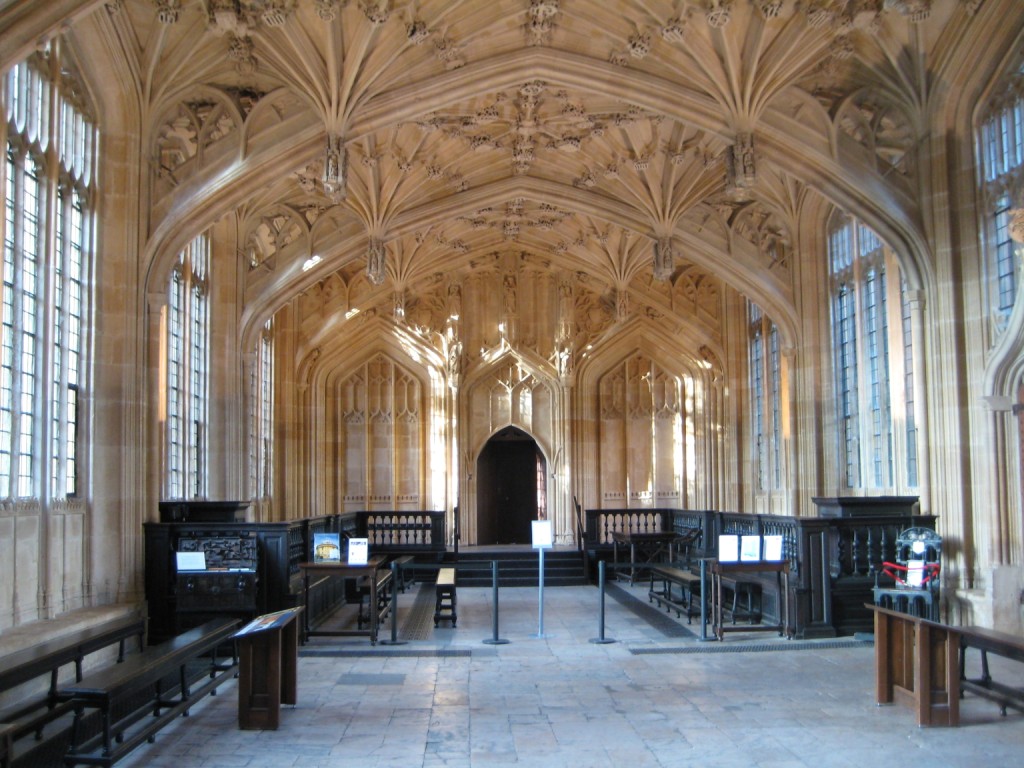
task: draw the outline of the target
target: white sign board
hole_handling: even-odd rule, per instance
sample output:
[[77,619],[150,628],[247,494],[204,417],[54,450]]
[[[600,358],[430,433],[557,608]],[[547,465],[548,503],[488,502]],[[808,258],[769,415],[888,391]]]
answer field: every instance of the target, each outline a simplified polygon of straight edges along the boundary
[[553,547],[553,538],[551,521],[547,520],[536,520],[532,522],[532,547],[535,549],[546,549]]
[[782,535],[764,535],[764,552],[763,559],[767,561],[781,561],[783,558],[783,539]]
[[202,571],[206,570],[205,551],[189,552],[182,552],[180,551],[175,553],[176,557],[176,565],[178,571]]
[[740,560],[746,562],[759,561],[761,557],[761,538],[756,535],[743,535],[741,538],[740,551]]
[[366,565],[368,562],[368,538],[350,538],[348,541],[348,565]]
[[724,562],[731,562],[739,560],[739,537],[735,535],[720,535],[718,539],[718,560]]

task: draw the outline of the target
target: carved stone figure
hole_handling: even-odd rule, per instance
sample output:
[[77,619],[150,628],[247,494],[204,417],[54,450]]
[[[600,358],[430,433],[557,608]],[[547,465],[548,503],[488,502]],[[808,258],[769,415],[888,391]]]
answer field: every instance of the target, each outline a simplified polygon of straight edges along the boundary
[[368,281],[374,285],[380,285],[384,282],[385,276],[385,268],[386,250],[383,242],[376,238],[371,238],[367,252],[367,267],[366,272]]

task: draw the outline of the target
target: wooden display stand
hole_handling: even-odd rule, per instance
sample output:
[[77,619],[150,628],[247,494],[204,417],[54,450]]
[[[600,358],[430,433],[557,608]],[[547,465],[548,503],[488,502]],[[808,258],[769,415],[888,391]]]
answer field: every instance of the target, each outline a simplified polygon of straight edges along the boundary
[[298,614],[303,607],[297,607],[257,618],[242,628],[236,635],[239,657],[239,728],[245,730],[276,730],[279,725],[281,704],[297,704],[297,680]]
[[899,702],[913,708],[918,726],[955,726],[959,725],[960,667],[958,656],[961,641],[959,629],[877,606],[868,606],[875,612],[876,700],[879,705]]

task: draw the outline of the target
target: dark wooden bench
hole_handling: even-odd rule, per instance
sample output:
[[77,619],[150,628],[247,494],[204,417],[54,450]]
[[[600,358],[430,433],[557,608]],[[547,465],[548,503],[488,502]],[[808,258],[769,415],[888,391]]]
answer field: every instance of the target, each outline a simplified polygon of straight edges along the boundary
[[443,620],[450,620],[454,628],[457,620],[456,606],[457,602],[456,587],[456,572],[454,568],[446,567],[439,569],[436,584],[436,599],[434,617],[435,628]]
[[13,738],[14,726],[11,724],[0,724],[0,768],[9,768],[12,764],[14,756],[13,751]]
[[[1009,686],[992,679],[988,663],[988,654],[992,653],[1012,660],[1024,662],[1024,637],[976,626],[966,626],[957,629],[960,634],[960,695],[967,691],[999,703],[1001,714],[1005,716],[1008,706],[1024,712],[1024,689]],[[981,652],[981,678],[968,679],[966,672],[966,651],[971,647]]]
[[[377,610],[377,626],[379,627],[392,610],[392,599],[391,590],[392,574],[390,569],[381,569],[376,571],[373,577],[364,577],[357,586],[359,591],[359,604],[357,618],[357,627],[361,629],[371,624],[370,610]],[[376,588],[372,592],[376,597],[376,606],[368,606],[364,612],[364,602],[369,602],[371,592],[369,578],[376,578]]]
[[33,732],[37,741],[42,739],[45,726],[57,720],[70,711],[70,704],[58,700],[58,684],[61,670],[68,665],[74,665],[75,681],[82,681],[84,660],[89,654],[118,645],[118,663],[125,659],[126,641],[134,637],[138,638],[138,648],[142,649],[145,630],[145,620],[137,615],[109,621],[66,634],[0,658],[0,692],[9,691],[18,686],[49,676],[49,687],[44,693],[30,696],[0,711],[0,723],[4,724],[4,739],[0,746],[0,750],[6,749],[7,760],[13,761],[15,742]]
[[[739,620],[754,624],[760,623],[761,618],[761,612],[755,608],[754,599],[761,589],[761,584],[753,580],[732,575],[720,575],[718,579],[722,589],[722,600],[721,611],[723,620],[727,617],[734,626]],[[707,589],[711,590],[710,578]]]
[[[678,618],[685,613],[690,624],[693,618],[701,615],[701,600],[700,577],[688,571],[677,567],[665,565],[652,565],[650,571],[649,602],[657,601],[660,608],[663,604],[668,612],[674,609]],[[674,585],[679,587],[678,599],[673,589]],[[656,589],[656,582],[660,582],[662,588]]]
[[[229,663],[219,661],[217,648],[231,641],[239,623],[237,619],[216,619],[125,659],[122,663],[97,671],[74,684],[62,686],[58,693],[60,700],[70,702],[75,712],[71,736],[71,746],[64,758],[66,766],[85,765],[110,766],[146,740],[150,740],[159,729],[180,714],[187,714],[190,707],[208,693],[213,693],[223,681],[234,674],[237,658],[233,652]],[[92,709],[98,711],[100,720],[99,734],[85,735],[84,722]]]
[[404,593],[407,585],[412,585],[415,581],[415,572],[405,566],[415,562],[414,556],[410,555],[404,555],[393,558],[391,562],[397,564],[396,572],[398,576],[398,587],[401,592]]

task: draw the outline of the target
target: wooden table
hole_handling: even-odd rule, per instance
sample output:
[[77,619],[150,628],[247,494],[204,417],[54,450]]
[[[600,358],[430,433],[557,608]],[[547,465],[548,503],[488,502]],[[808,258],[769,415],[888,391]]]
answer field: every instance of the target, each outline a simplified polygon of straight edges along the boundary
[[649,563],[658,562],[658,558],[667,552],[667,562],[674,562],[675,543],[679,540],[686,537],[673,531],[647,533],[612,532],[613,548],[613,561],[617,578],[619,574],[618,567],[618,549],[620,544],[628,545],[630,552],[629,584],[633,584],[638,570],[636,566],[638,553],[644,558],[643,563]]
[[[788,583],[789,561],[746,561],[724,562],[716,560],[709,560],[708,565],[711,576],[711,610],[713,631],[718,639],[722,641],[725,631],[777,631],[782,636],[788,636]],[[777,596],[779,611],[779,624],[751,624],[724,626],[723,618],[722,579],[733,579],[740,581],[743,575],[774,573],[776,577]]]
[[[313,562],[299,563],[299,567],[303,574],[304,602],[305,607],[303,627],[304,641],[313,636],[365,636],[370,638],[371,645],[376,643],[378,637],[379,621],[377,610],[377,572],[384,561],[383,557],[370,557],[366,564],[358,565],[350,565],[346,562]],[[310,625],[309,593],[311,576],[357,579],[365,576],[368,582],[370,606],[367,629],[321,630],[311,630]]]

